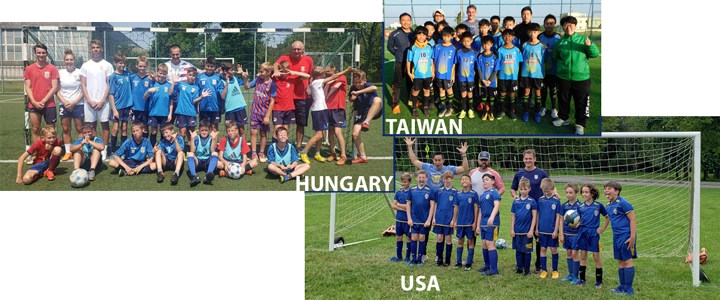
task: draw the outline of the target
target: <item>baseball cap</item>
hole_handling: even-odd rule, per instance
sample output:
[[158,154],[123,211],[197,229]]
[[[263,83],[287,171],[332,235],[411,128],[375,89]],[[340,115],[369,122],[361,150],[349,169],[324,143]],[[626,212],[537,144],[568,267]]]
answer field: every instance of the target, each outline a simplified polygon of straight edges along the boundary
[[435,14],[438,13],[442,14],[443,16],[445,15],[443,10],[438,8],[438,9],[435,10],[432,17],[434,17]]
[[479,160],[484,159],[490,160],[490,156],[489,152],[485,151],[483,151],[479,153],[478,158]]

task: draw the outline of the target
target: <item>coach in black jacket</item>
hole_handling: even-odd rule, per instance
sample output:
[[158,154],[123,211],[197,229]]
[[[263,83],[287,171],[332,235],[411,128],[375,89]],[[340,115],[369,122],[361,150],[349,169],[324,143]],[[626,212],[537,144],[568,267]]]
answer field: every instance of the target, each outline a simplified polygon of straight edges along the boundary
[[411,28],[412,22],[411,16],[407,13],[404,13],[400,15],[399,19],[401,27],[393,31],[388,37],[387,50],[395,57],[394,76],[392,83],[392,101],[393,113],[399,113],[399,106],[400,90],[403,78],[405,78],[407,91],[409,94],[412,85],[405,69],[406,64],[405,63],[407,52],[415,41],[415,37]]

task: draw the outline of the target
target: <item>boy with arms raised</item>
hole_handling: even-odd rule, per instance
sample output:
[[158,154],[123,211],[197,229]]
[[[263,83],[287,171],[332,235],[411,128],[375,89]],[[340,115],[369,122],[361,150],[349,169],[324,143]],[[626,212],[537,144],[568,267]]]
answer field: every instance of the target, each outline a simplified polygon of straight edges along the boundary
[[458,80],[461,97],[461,111],[458,118],[463,120],[467,114],[470,119],[475,117],[472,108],[473,91],[475,85],[474,81],[476,65],[477,53],[471,49],[472,41],[472,34],[469,32],[464,32],[461,37],[461,41],[463,48],[459,49],[456,54],[456,63],[458,70]]
[[163,63],[157,66],[157,80],[153,85],[153,87],[147,90],[144,95],[144,99],[148,100],[149,113],[148,122],[148,126],[152,128],[150,134],[150,143],[155,146],[157,139],[157,129],[165,123],[171,122],[173,111],[173,104],[170,98],[174,91],[174,87],[167,79],[168,66]]
[[423,108],[426,116],[429,116],[429,109],[430,91],[434,74],[433,51],[432,47],[428,45],[427,38],[428,33],[426,27],[417,27],[415,30],[415,43],[408,52],[406,65],[407,73],[413,84],[409,105],[413,108],[413,117],[419,118],[417,108],[413,105],[417,103],[419,107],[418,96],[422,88],[424,99]]
[[632,286],[635,274],[633,259],[637,258],[636,247],[636,232],[637,224],[633,206],[627,200],[620,196],[622,188],[620,184],[614,181],[610,181],[604,185],[604,191],[606,198],[610,201],[606,208],[609,213],[609,219],[612,224],[613,236],[613,240],[614,258],[618,260],[618,273],[620,285],[610,291],[617,293],[631,295],[635,294]]
[[[28,150],[21,155],[18,160],[18,164],[16,182],[18,184],[29,184],[33,183],[44,176],[50,181],[54,180],[55,176],[54,172],[59,163],[64,150],[62,146],[62,142],[56,138],[56,131],[54,125],[46,125],[41,130],[38,140],[33,143]],[[25,160],[33,155],[33,164],[23,177],[22,171]]]
[[182,168],[184,159],[184,151],[183,153],[184,141],[182,135],[178,136],[178,134],[174,132],[174,126],[170,123],[166,123],[161,128],[162,138],[157,146],[153,150],[155,154],[155,160],[157,172],[157,182],[162,183],[165,177],[163,172],[167,169],[174,170],[171,180],[171,185],[176,185],[178,182],[180,174],[180,169]]
[[541,93],[542,108],[540,112],[540,116],[544,116],[546,112],[546,98],[549,96],[551,103],[551,117],[554,119],[558,118],[556,89],[557,85],[557,78],[556,74],[557,70],[557,64],[552,55],[554,45],[561,37],[554,31],[556,24],[556,17],[549,13],[544,20],[544,32],[537,37],[545,47],[545,55],[543,59],[544,71],[544,77],[543,82],[544,86]]
[[101,157],[101,151],[105,149],[105,146],[100,138],[94,135],[94,131],[91,125],[86,124],[81,127],[81,136],[71,145],[70,150],[73,155],[73,170],[84,168],[88,170],[88,181],[95,181],[95,169],[100,161]]
[[[255,91],[253,97],[250,120],[251,142],[251,159],[255,159],[259,157],[259,162],[264,163],[268,161],[265,155],[265,151],[267,140],[267,133],[271,132],[270,127],[270,122],[275,104],[275,99],[277,95],[278,87],[274,81],[270,79],[273,69],[272,64],[266,62],[260,65],[260,73],[258,77],[250,83],[250,88],[254,87]],[[260,148],[258,153],[257,149],[257,137],[259,133],[260,139]]]
[[200,183],[200,179],[197,175],[197,170],[202,170],[207,171],[203,181],[204,184],[210,184],[214,178],[215,174],[214,173],[218,160],[218,154],[215,150],[217,143],[217,132],[211,130],[209,120],[201,120],[199,123],[199,133],[194,131],[190,133],[192,138],[189,142],[190,150],[187,161],[191,179],[190,186],[193,187]]
[[355,115],[352,134],[354,144],[358,150],[358,157],[352,160],[352,164],[364,163],[368,162],[363,142],[361,136],[361,131],[365,131],[369,130],[369,122],[373,119],[380,116],[379,113],[383,102],[377,93],[377,87],[371,83],[367,82],[366,73],[358,70],[353,78],[353,85],[350,89],[350,100],[354,102],[353,110]]
[[[133,103],[132,110],[132,122],[141,122],[147,125],[148,119],[148,104],[144,96],[145,92],[154,84],[154,79],[153,75],[147,72],[148,65],[146,56],[142,55],[137,58],[136,67],[138,72],[130,76],[130,79],[132,83]],[[146,130],[142,135],[146,138],[150,137],[149,136]]]
[[189,67],[186,74],[186,81],[179,80],[175,80],[174,87],[175,97],[177,105],[175,111],[176,121],[175,119],[175,124],[179,129],[180,136],[187,139],[190,144],[192,141],[191,132],[195,131],[195,129],[197,122],[196,118],[197,114],[197,105],[204,97],[208,97],[211,93],[209,89],[204,90],[201,92],[199,87],[195,83],[198,70],[194,67]]
[[126,61],[126,57],[121,53],[116,53],[114,60],[115,70],[110,76],[109,81],[110,89],[109,93],[110,107],[112,111],[113,128],[112,129],[110,143],[110,152],[113,154],[117,147],[117,139],[118,131],[121,130],[121,145],[127,138],[127,125],[131,115],[131,110],[134,103],[130,78],[130,72],[125,69]]
[[489,36],[483,36],[481,41],[483,51],[478,55],[477,66],[480,81],[478,85],[480,92],[480,97],[481,101],[478,107],[478,109],[482,114],[481,120],[488,120],[492,121],[495,119],[494,112],[494,103],[497,96],[497,65],[498,57],[492,50],[494,43],[493,37]]
[[[452,252],[452,234],[455,227],[458,211],[457,200],[458,191],[452,184],[454,177],[454,173],[448,170],[443,173],[442,178],[444,185],[436,191],[435,207],[435,214],[432,222],[433,232],[437,235],[436,252],[436,262],[437,266],[449,266]],[[443,261],[443,241],[445,245],[445,255]]]
[[238,70],[241,74],[242,79],[235,78],[235,70],[232,64],[228,62],[221,63],[221,68],[224,73],[225,79],[225,83],[221,92],[221,97],[224,101],[225,105],[225,120],[231,120],[235,121],[239,129],[239,134],[245,141],[245,125],[247,121],[246,102],[240,88],[243,85],[246,89],[250,89],[250,85],[248,81],[248,73],[242,71],[242,65],[238,65]]
[[405,172],[401,176],[401,188],[395,193],[392,207],[396,212],[396,223],[395,227],[396,231],[396,256],[391,258],[389,262],[396,262],[403,261],[402,250],[403,240],[403,236],[406,236],[406,245],[405,264],[410,264],[411,242],[411,229],[408,224],[407,205],[407,201],[411,198],[410,189],[412,178],[410,173]]
[[[559,241],[567,251],[567,261],[569,273],[567,277],[564,278],[560,281],[569,281],[573,284],[577,284],[578,277],[579,261],[577,240],[578,234],[578,228],[567,224],[563,222],[564,226],[560,227]],[[568,200],[561,205],[561,215],[564,216],[568,211],[573,210],[578,211],[580,204],[577,200],[577,195],[580,190],[578,185],[575,183],[569,183],[564,186],[566,196]]]
[[279,127],[275,130],[275,134],[277,137],[277,142],[270,145],[268,152],[268,171],[273,174],[280,176],[279,180],[282,183],[306,173],[310,168],[310,164],[299,164],[299,158],[295,147],[288,144],[288,130],[283,127]]
[[155,169],[153,147],[151,143],[143,135],[145,124],[138,122],[134,122],[131,126],[132,139],[127,139],[114,154],[108,165],[109,167],[116,168],[120,177],[127,175],[131,176],[142,173],[152,173]]
[[479,220],[477,230],[480,234],[482,241],[483,256],[485,264],[483,268],[478,271],[484,276],[491,276],[499,274],[498,265],[498,256],[495,244],[500,224],[500,219],[499,210],[501,197],[496,189],[494,188],[495,180],[494,176],[489,174],[484,174],[482,178],[484,191],[479,197]]
[[222,80],[219,74],[215,74],[216,64],[215,56],[208,56],[205,65],[205,72],[198,75],[197,78],[197,84],[203,91],[208,90],[210,91],[210,95],[201,99],[199,107],[199,121],[204,119],[210,121],[211,127],[213,131],[218,131],[218,125],[221,119],[220,110],[221,105],[220,100],[220,95],[225,87],[225,80]]
[[560,201],[554,193],[555,188],[552,179],[548,178],[543,178],[540,186],[544,195],[537,200],[538,212],[538,221],[535,229],[540,243],[540,261],[541,269],[540,278],[546,278],[548,274],[547,269],[547,248],[550,248],[552,255],[552,278],[555,279],[559,278],[558,267],[558,255],[557,251],[558,243],[558,230],[561,226],[562,218]]
[[530,273],[530,266],[533,249],[533,231],[537,224],[537,203],[529,194],[531,188],[528,178],[522,178],[518,184],[518,188],[520,193],[520,197],[514,200],[511,209],[511,223],[510,234],[513,239],[512,246],[516,253],[517,274],[523,274],[527,277]]
[[[516,120],[514,105],[512,101],[518,88],[519,65],[522,58],[522,54],[519,49],[512,43],[514,36],[514,31],[511,29],[504,29],[502,39],[506,42],[498,50],[498,59],[497,63],[498,75],[498,85],[500,92],[499,110],[497,119],[500,120],[505,112],[512,120]],[[505,109],[505,104],[509,105],[506,112]]]
[[461,179],[462,190],[458,191],[456,204],[457,214],[455,227],[458,240],[458,246],[456,250],[457,258],[455,268],[463,267],[462,262],[463,245],[467,239],[468,256],[465,262],[465,271],[471,270],[474,256],[475,239],[477,234],[476,228],[478,224],[479,208],[479,201],[478,194],[472,188],[471,176],[467,175],[463,175]]
[[[587,251],[592,252],[596,267],[596,281],[595,285],[598,289],[602,287],[602,264],[600,254],[601,247],[600,238],[600,234],[605,231],[610,222],[604,205],[596,201],[599,196],[599,190],[592,184],[583,184],[581,191],[581,197],[585,200],[580,206],[578,210],[581,220],[578,232],[578,238],[577,242],[580,253],[579,279],[577,282],[577,286],[584,286],[586,282],[585,278],[587,259]],[[600,229],[600,215],[605,216],[605,222]]]
[[257,160],[252,160],[248,161],[247,155],[250,151],[246,141],[239,134],[238,124],[232,120],[226,120],[225,124],[226,128],[226,136],[222,137],[217,147],[219,160],[217,167],[220,169],[220,177],[226,177],[229,173],[229,168],[231,163],[238,163],[243,167],[245,175],[252,175],[253,173],[252,169],[258,165]]
[[425,184],[427,180],[427,172],[424,170],[418,170],[416,174],[417,184],[410,189],[411,198],[407,200],[407,208],[408,224],[411,228],[412,235],[411,246],[411,252],[412,258],[409,266],[423,266],[422,258],[425,254],[426,239],[431,225],[434,214],[434,209],[435,191]]
[[441,30],[442,42],[435,46],[433,55],[435,58],[435,86],[438,88],[440,103],[443,107],[439,114],[439,117],[448,117],[453,115],[453,110],[452,106],[453,98],[453,87],[455,80],[455,58],[456,50],[451,42],[453,38],[454,30],[450,27],[446,27]]
[[524,86],[523,109],[523,121],[528,123],[529,117],[529,104],[531,90],[535,89],[534,120],[539,123],[541,120],[541,92],[543,88],[545,45],[538,40],[540,26],[536,23],[531,23],[528,27],[528,34],[530,38],[522,47],[523,59],[520,82],[520,86]]

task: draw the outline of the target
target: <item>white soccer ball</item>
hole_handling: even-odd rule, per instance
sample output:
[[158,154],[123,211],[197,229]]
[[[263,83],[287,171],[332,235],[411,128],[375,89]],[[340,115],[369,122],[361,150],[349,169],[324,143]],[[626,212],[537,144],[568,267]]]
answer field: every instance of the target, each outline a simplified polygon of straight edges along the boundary
[[86,170],[82,169],[76,169],[71,173],[70,178],[70,182],[72,186],[73,187],[77,188],[84,187],[88,182],[88,174]]
[[229,177],[233,179],[240,179],[244,173],[245,171],[243,167],[238,163],[231,163],[229,166]]
[[577,211],[575,210],[569,210],[565,213],[564,218],[564,222],[569,226],[575,228],[579,225],[580,221],[580,217]]
[[498,239],[496,242],[496,248],[499,249],[505,249],[507,248],[507,244],[506,240],[502,239]]

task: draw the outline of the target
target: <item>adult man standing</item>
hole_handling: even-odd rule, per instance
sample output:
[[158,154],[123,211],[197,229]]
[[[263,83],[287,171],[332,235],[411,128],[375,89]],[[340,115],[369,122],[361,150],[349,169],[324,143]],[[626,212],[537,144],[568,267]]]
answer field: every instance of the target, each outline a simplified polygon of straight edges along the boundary
[[520,45],[522,45],[529,40],[528,29],[532,19],[532,9],[528,6],[524,6],[521,11],[521,15],[522,21],[514,27],[515,35],[520,41]]
[[479,20],[475,20],[476,10],[476,6],[471,4],[472,5],[467,6],[467,8],[466,12],[468,16],[468,19],[460,23],[467,25],[469,29],[469,32],[473,35],[473,39],[479,35]]
[[[171,59],[164,63],[168,66],[168,73],[167,80],[174,84],[173,79],[175,74],[179,77],[180,81],[187,82],[187,70],[191,67],[195,67],[194,65],[186,61],[181,59],[182,52],[180,46],[176,44],[171,45],[169,54]],[[198,72],[202,72],[202,70],[198,70]],[[150,69],[155,69],[151,67]]]
[[408,96],[412,87],[412,82],[406,71],[406,57],[408,49],[415,43],[415,36],[412,29],[411,30],[412,20],[410,14],[406,13],[402,13],[399,17],[399,21],[402,26],[393,31],[388,37],[387,50],[395,57],[394,72],[392,83],[392,114],[400,114],[400,105],[399,107],[402,82],[405,81],[406,89]]
[[494,176],[495,180],[495,187],[498,191],[501,196],[505,193],[505,187],[503,182],[499,173],[490,167],[491,164],[490,159],[490,154],[486,151],[481,151],[478,156],[478,166],[476,169],[472,169],[469,174],[472,182],[472,187],[475,191],[480,193],[484,190],[482,182],[482,176],[485,174],[489,174]]
[[462,174],[468,169],[467,148],[468,148],[467,143],[464,143],[457,149],[460,153],[462,157],[462,166],[444,165],[445,160],[442,153],[436,152],[433,156],[433,164],[425,163],[418,160],[413,150],[414,139],[410,139],[409,137],[405,137],[405,141],[408,149],[408,155],[412,163],[417,169],[421,169],[428,172],[428,178],[427,185],[434,189],[438,189],[443,185],[441,177],[444,172],[448,170],[454,173],[455,175]]
[[[304,137],[304,129],[307,125],[310,107],[312,100],[308,98],[307,89],[309,84],[308,79],[299,78],[294,84],[293,95],[295,110],[296,134],[296,147],[302,150],[302,141]],[[279,63],[284,60],[290,63],[289,70],[310,74],[314,67],[312,58],[308,56],[304,55],[304,44],[300,41],[294,41],[291,46],[291,54],[279,57],[273,65],[273,78],[281,75],[278,69]]]

